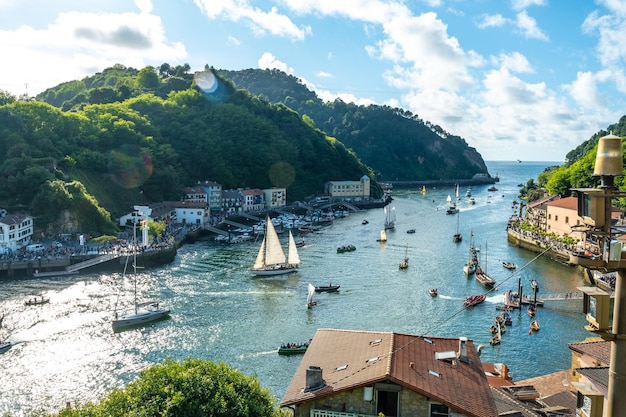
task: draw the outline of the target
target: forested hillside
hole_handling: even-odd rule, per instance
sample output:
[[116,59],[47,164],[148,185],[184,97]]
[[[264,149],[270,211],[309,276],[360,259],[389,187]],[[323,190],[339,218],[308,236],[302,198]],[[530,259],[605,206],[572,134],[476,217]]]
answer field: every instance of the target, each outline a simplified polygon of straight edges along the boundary
[[204,179],[222,183],[224,189],[243,187],[257,188],[286,187],[289,202],[322,192],[326,180],[355,179],[375,174],[338,141],[309,126],[292,110],[281,104],[271,104],[242,90],[236,91],[229,82],[214,77],[216,90],[208,91],[193,87],[180,90],[163,87],[176,83],[190,83],[190,75],[183,72],[180,77],[161,73],[153,69],[137,71],[116,67],[88,79],[64,84],[41,95],[67,111],[42,102],[12,100],[4,94],[0,107],[0,206],[11,211],[26,211],[34,215],[38,224],[50,223],[54,230],[71,229],[96,235],[115,231],[114,218],[131,210],[133,204],[180,199],[183,187]]
[[314,92],[309,90],[296,78],[278,70],[249,69],[238,71],[218,70],[218,73],[233,81],[237,88],[244,88],[273,102],[283,103],[301,114],[311,118],[316,127],[342,142],[345,146],[354,151],[364,163],[381,173],[382,180],[390,180],[413,181],[417,180],[471,178],[474,174],[488,172],[483,159],[476,149],[469,146],[461,137],[450,134],[438,126],[422,120],[417,116],[406,110],[377,105],[361,106],[339,100],[329,103],[323,103]]
[[[575,188],[596,187],[598,182],[598,178],[593,177],[593,173],[597,151],[598,139],[611,133],[621,137],[626,137],[626,116],[622,116],[618,123],[608,126],[606,130],[602,130],[595,134],[589,139],[567,154],[567,163],[561,166],[543,174],[540,179],[540,183],[544,184],[548,192],[552,194],[559,194],[563,196],[568,196],[571,194],[570,189]],[[626,191],[626,180],[622,176],[615,179],[615,183],[621,191]],[[626,201],[621,201],[620,206],[626,209]],[[621,146],[624,147],[624,141]]]

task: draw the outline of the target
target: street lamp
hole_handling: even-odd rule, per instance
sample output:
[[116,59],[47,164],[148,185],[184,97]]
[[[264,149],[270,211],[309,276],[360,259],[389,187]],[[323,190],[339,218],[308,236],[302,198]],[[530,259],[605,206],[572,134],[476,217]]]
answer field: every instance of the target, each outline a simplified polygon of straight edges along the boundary
[[600,335],[603,339],[611,342],[611,349],[607,408],[605,416],[626,416],[626,338],[626,262],[622,262],[622,244],[617,238],[623,231],[611,229],[612,198],[626,197],[626,192],[619,192],[614,184],[614,177],[623,175],[623,156],[622,141],[620,137],[610,134],[599,139],[594,172],[594,176],[600,176],[600,186],[593,189],[572,189],[578,193],[578,214],[589,229],[586,233],[596,241],[600,250],[599,256],[591,259],[581,254],[570,254],[570,262],[592,269],[616,272],[615,294],[612,329],[608,328],[608,319],[609,303],[604,300],[605,296],[598,297],[602,302],[596,304],[596,310],[601,309],[605,311],[597,311],[597,320],[590,321],[594,332]]

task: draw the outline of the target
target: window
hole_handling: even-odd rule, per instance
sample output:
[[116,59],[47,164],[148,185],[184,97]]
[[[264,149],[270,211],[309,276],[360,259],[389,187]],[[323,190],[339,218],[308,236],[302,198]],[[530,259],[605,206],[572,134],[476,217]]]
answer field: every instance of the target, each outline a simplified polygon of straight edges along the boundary
[[569,218],[567,215],[565,218],[565,223],[568,224],[569,222]]
[[431,403],[430,406],[430,411],[429,416],[433,417],[444,416],[450,416],[448,407],[442,404],[437,404]]
[[555,215],[555,221],[558,221],[558,215]]

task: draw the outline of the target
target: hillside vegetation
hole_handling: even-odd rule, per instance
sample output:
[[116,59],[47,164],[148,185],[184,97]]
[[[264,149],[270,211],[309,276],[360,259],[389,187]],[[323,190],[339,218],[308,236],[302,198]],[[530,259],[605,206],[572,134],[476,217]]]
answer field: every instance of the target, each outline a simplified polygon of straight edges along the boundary
[[218,88],[210,93],[194,86],[180,90],[164,88],[173,76],[161,77],[155,69],[137,71],[116,67],[89,80],[67,83],[43,93],[39,99],[46,99],[63,109],[38,101],[7,100],[0,107],[0,206],[13,211],[29,211],[38,224],[50,224],[50,234],[66,228],[96,235],[114,232],[114,218],[131,210],[134,204],[181,199],[183,187],[206,179],[218,182],[226,189],[242,187],[261,188],[286,187],[289,200],[294,201],[322,192],[324,182],[335,179],[356,179],[374,173],[340,142],[305,123],[296,112],[281,104],[271,104],[242,90],[236,91],[230,83],[217,77],[213,80]]

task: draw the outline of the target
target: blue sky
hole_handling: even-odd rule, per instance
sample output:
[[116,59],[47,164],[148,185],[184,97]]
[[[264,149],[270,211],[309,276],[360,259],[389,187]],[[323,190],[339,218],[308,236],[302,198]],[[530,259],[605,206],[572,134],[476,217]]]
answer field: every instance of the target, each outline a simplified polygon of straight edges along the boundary
[[16,95],[35,95],[64,81],[79,79],[118,63],[138,69],[167,62],[172,65],[188,63],[194,72],[202,70],[206,64],[219,69],[278,68],[298,78],[327,102],[339,98],[361,104],[382,104],[403,108],[465,140],[487,160],[564,161],[566,153],[591,136],[626,114],[626,0],[473,0],[263,0],[0,0],[0,88]]

